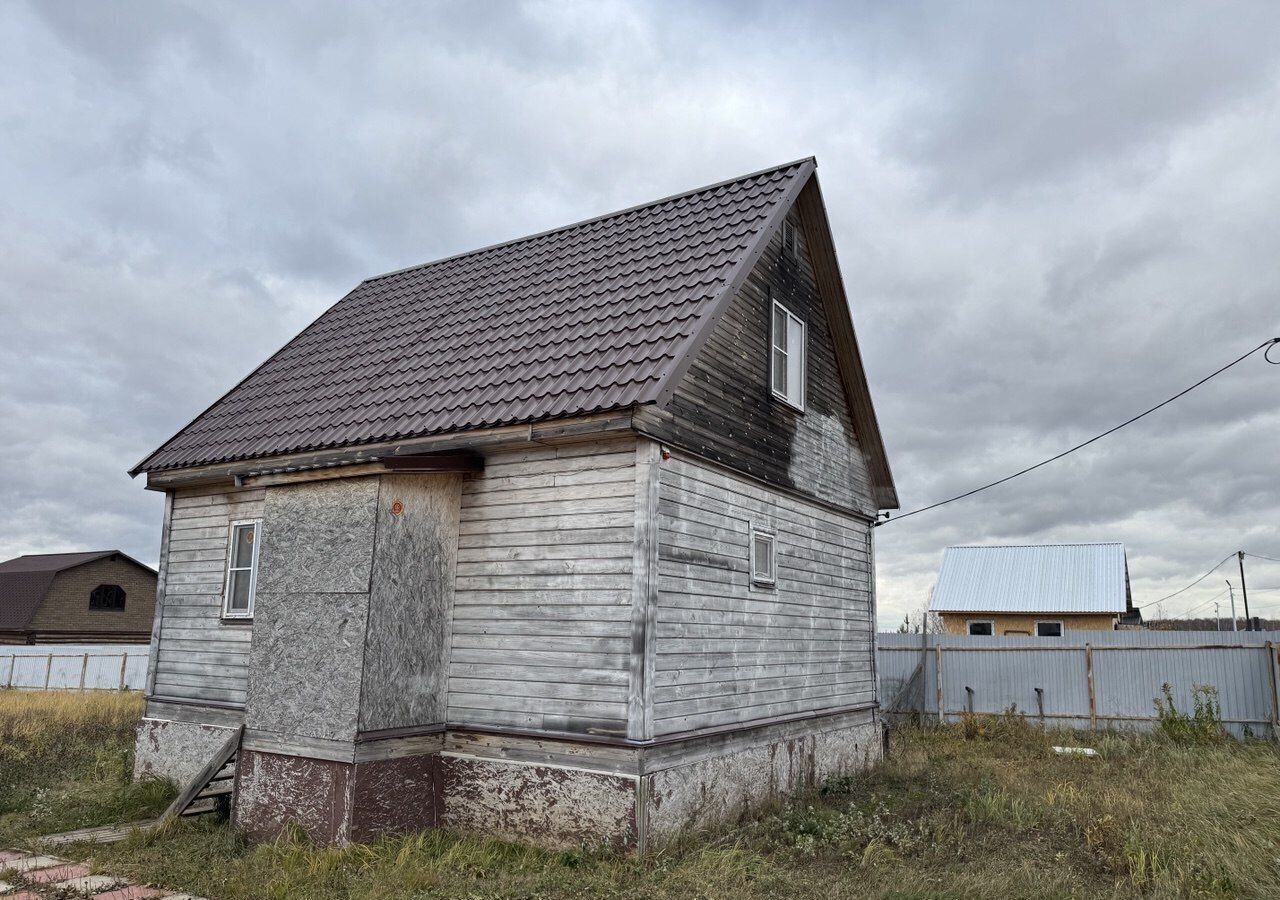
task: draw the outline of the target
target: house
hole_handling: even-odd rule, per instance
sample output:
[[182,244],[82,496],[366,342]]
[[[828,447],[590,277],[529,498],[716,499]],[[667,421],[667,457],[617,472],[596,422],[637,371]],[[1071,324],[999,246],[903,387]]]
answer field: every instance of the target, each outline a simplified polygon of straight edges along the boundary
[[1132,608],[1125,548],[1122,543],[1096,543],[1007,546],[949,546],[946,550],[929,609],[940,617],[944,633],[978,635],[1033,635],[1057,638],[1069,631],[1111,630],[1121,623],[1140,622],[1140,614]]
[[339,842],[442,825],[561,845],[606,842],[639,848],[877,760],[883,743],[874,680],[873,520],[898,502],[864,374],[812,158],[502,244],[366,280],[134,469],[166,495],[161,596],[136,770],[187,779],[242,725],[235,777],[234,819],[253,839],[270,838],[292,819],[318,841]]
[[0,563],[0,644],[89,643],[145,643],[150,636],[157,589],[157,572],[118,550],[99,551],[25,555]]

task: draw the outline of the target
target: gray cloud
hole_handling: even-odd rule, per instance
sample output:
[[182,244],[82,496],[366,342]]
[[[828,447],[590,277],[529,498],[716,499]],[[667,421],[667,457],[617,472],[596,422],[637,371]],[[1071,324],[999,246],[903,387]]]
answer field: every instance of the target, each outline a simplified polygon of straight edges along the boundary
[[[1263,4],[849,5],[556,3],[460,4],[51,3],[0,6],[0,423],[0,554],[113,545],[154,561],[161,503],[123,472],[365,276],[538,230],[803,155],[815,153],[879,413],[905,507],[920,506],[1012,471],[1127,418],[1280,330],[1280,269],[1274,252],[1280,180],[1274,157],[1280,117],[1278,9]],[[1140,603],[1180,587],[1237,546],[1280,557],[1280,371],[1254,360],[1138,425],[1064,462],[956,505],[878,531],[882,623],[922,604],[948,542],[1124,539]],[[1217,592],[1207,585],[1169,605],[1175,613]],[[1280,585],[1280,566],[1258,561],[1258,579]]]

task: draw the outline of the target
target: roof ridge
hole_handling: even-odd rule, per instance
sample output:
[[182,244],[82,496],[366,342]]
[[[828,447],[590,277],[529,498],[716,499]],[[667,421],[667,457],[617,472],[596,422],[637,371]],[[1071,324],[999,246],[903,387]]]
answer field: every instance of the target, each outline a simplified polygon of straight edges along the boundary
[[1079,541],[1077,542],[1053,542],[1033,544],[971,544],[949,545],[944,549],[1004,549],[1027,548],[1056,547],[1068,547],[1083,546],[1087,547],[1104,546],[1123,546],[1123,541],[1103,541],[1089,542]]
[[676,200],[715,190],[726,186],[811,162],[816,168],[816,157],[809,156],[769,167],[624,208],[589,217],[575,222],[420,263],[365,278],[359,284],[365,284],[508,247],[657,206]]
[[25,553],[13,558],[39,557],[48,556],[71,555],[77,555],[122,552],[116,549],[106,549],[104,550],[97,550],[81,551],[75,550],[61,551],[57,551],[42,553]]

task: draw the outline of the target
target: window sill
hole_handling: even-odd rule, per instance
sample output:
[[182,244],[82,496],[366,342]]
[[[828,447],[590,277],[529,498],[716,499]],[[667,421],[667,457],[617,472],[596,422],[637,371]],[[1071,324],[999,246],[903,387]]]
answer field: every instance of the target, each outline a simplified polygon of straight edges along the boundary
[[801,414],[805,413],[805,407],[797,404],[793,402],[784,395],[771,390],[771,397],[775,400],[794,411]]
[[219,621],[221,625],[236,626],[252,626],[254,621],[253,617],[247,617],[243,616],[235,617],[221,616]]

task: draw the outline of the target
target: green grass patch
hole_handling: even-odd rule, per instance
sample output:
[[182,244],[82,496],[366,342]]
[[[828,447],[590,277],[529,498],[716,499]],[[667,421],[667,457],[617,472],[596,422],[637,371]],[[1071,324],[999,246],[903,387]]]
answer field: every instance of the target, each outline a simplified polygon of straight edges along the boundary
[[[339,848],[315,847],[296,831],[268,844],[249,848],[231,826],[209,819],[179,822],[116,845],[72,847],[67,851],[103,870],[221,900],[389,900],[393,898],[724,898],[728,900],[786,897],[838,900],[842,898],[1271,898],[1280,896],[1280,753],[1272,743],[1219,740],[1194,723],[1148,734],[1045,732],[1012,715],[975,719],[942,729],[907,728],[893,733],[890,761],[873,773],[838,779],[761,817],[722,832],[689,835],[644,861],[609,851],[584,848],[554,852],[503,841],[440,831]],[[106,746],[78,755],[74,771],[61,771],[54,755],[32,769],[64,794],[61,816],[75,810],[76,785],[120,785],[123,769]],[[38,795],[8,796],[28,819],[40,816]],[[1092,746],[1099,757],[1059,756],[1053,744]],[[132,727],[115,729],[115,753],[122,759],[132,742]],[[160,795],[139,800],[133,811],[156,808]],[[103,815],[103,801],[94,801],[92,815]]]
[[78,828],[151,818],[163,810],[176,792],[168,782],[153,780],[132,783],[134,730],[143,710],[140,694],[109,692],[27,692],[0,690],[0,843],[22,845],[41,835]]

